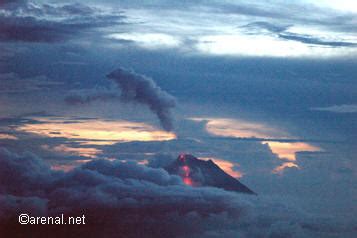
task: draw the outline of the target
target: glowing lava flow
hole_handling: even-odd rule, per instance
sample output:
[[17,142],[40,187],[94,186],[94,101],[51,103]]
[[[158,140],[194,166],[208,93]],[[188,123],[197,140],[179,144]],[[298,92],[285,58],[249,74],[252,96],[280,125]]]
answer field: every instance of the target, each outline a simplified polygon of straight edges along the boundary
[[183,181],[186,185],[193,186],[193,182],[191,178],[190,177],[190,168],[186,165],[182,166],[181,168],[183,171]]
[[[190,171],[191,173],[189,166],[185,165],[181,166],[180,168],[183,172],[181,178],[182,176],[183,181],[186,185],[193,186],[193,182],[190,176]],[[183,163],[187,162],[185,161],[185,157],[182,153],[179,157],[180,161],[182,161]]]

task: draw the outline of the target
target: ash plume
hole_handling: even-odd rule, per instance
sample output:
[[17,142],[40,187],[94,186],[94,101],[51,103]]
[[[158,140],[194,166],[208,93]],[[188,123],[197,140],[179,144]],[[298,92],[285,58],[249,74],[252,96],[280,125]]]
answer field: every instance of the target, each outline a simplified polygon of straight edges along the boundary
[[107,75],[107,78],[113,80],[121,90],[121,99],[126,102],[131,102],[143,104],[148,106],[151,111],[156,114],[162,126],[165,130],[170,131],[173,129],[173,119],[171,113],[171,108],[175,107],[176,103],[174,97],[169,94],[161,89],[152,79],[144,75],[138,74],[136,72],[122,68],[119,68]]
[[148,106],[151,111],[157,116],[163,129],[167,131],[173,130],[173,119],[171,114],[171,110],[176,104],[175,98],[171,95],[164,91],[149,77],[137,73],[132,70],[128,70],[123,68],[120,68],[107,75],[107,78],[111,80],[115,84],[108,88],[98,88],[73,91],[65,97],[65,102],[70,105],[88,104],[97,101],[104,101],[118,99],[124,102],[129,102],[142,104]]

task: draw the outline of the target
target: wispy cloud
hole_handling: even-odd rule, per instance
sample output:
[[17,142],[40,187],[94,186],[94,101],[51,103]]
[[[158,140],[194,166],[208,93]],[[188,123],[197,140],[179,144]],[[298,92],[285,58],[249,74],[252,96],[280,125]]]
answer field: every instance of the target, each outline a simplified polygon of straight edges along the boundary
[[[225,1],[219,3],[215,1],[205,3],[199,1],[185,9],[172,3],[164,6],[159,15],[150,7],[136,9],[134,5],[126,12],[134,25],[127,32],[113,33],[106,36],[114,41],[119,40],[129,41],[140,47],[149,50],[167,49],[171,48],[182,53],[189,54],[244,56],[284,57],[337,57],[343,55],[356,54],[356,49],[357,40],[353,29],[354,15],[348,12],[339,11],[314,4],[307,5],[299,2],[290,3],[282,2],[278,5],[255,1],[251,3]],[[290,28],[300,27],[305,30],[301,32],[294,32]],[[319,34],[311,34],[310,28],[318,29]],[[303,10],[312,13],[307,15],[300,14]]]
[[40,75],[32,77],[22,77],[15,73],[12,72],[0,74],[0,92],[5,93],[29,93],[35,91],[52,90],[64,84],[64,83],[52,80],[43,75]]
[[312,108],[312,110],[323,111],[338,113],[356,113],[357,111],[357,105],[355,104],[345,104],[341,105],[336,105],[325,107],[318,107]]
[[[323,38],[323,36],[316,35],[316,31],[309,34],[308,33],[311,32],[309,28],[305,29],[306,32],[305,34],[303,34],[291,31],[290,30],[294,30],[296,27],[292,24],[281,24],[272,22],[256,21],[258,22],[253,22],[246,25],[242,26],[243,29],[247,29],[247,33],[256,35],[260,34],[264,34],[264,30],[271,35],[276,37],[288,40],[295,41],[310,45],[317,45],[335,47],[357,47],[357,42],[349,42],[341,37],[343,36],[337,37],[333,32],[332,35],[336,38],[340,38],[339,42]],[[332,34],[326,34],[326,32],[321,31],[319,33],[325,33],[325,37],[329,37]],[[300,29],[303,31],[304,29]]]

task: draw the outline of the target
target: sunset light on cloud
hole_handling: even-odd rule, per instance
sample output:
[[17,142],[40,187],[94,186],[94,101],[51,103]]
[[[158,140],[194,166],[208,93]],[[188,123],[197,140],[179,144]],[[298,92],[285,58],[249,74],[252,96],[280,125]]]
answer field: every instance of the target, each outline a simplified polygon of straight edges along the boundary
[[296,152],[300,152],[304,151],[309,152],[317,152],[322,151],[322,149],[318,147],[302,142],[282,142],[269,141],[265,142],[261,142],[267,144],[268,144],[271,149],[273,153],[277,154],[281,159],[285,159],[291,161],[295,161],[296,159]]
[[50,166],[52,170],[68,172],[74,169],[79,166],[89,162],[91,161],[91,159],[87,159],[85,160],[81,160],[75,161],[71,163],[55,163]]
[[284,162],[282,165],[278,166],[275,168],[274,169],[272,172],[272,173],[277,174],[281,174],[283,173],[285,169],[289,168],[293,168],[300,169],[300,167],[296,164],[292,162]]
[[100,145],[107,144],[112,144],[120,142],[135,141],[161,141],[175,139],[176,137],[174,133],[159,130],[147,124],[134,122],[115,120],[117,121],[97,120],[76,120],[54,119],[36,118],[42,123],[34,124],[25,124],[17,128],[18,131],[37,134],[42,136],[53,137],[64,137],[69,139],[73,139],[84,144]]
[[18,139],[16,136],[8,134],[0,133],[0,139],[3,139],[16,140]]
[[251,122],[244,120],[228,118],[211,118],[191,118],[191,120],[196,121],[205,121],[206,123],[205,127],[208,132],[213,135],[220,136],[228,137],[247,138],[287,138],[287,134],[275,128],[270,127],[267,125],[260,123]]
[[72,155],[72,154],[85,157],[93,158],[97,158],[97,155],[101,153],[102,152],[100,149],[87,147],[72,147],[62,144],[51,147],[47,146],[49,145],[43,145],[42,148],[46,150],[51,150],[55,152],[67,154]]
[[[303,142],[283,142],[278,140],[296,138],[291,136],[287,133],[279,129],[270,127],[266,124],[254,122],[250,122],[243,120],[224,118],[191,118],[191,120],[198,121],[206,121],[205,127],[208,132],[213,135],[221,137],[234,137],[243,139],[246,138],[256,138],[260,140],[262,144],[266,144],[269,146],[273,153],[277,155],[280,159],[284,160],[295,161],[296,159],[296,153],[305,151],[312,152],[318,152],[323,150],[316,146]],[[278,168],[281,172],[284,168],[291,167],[292,163],[286,165]],[[272,141],[264,141],[264,139],[269,139]],[[274,141],[275,138],[278,141]]]

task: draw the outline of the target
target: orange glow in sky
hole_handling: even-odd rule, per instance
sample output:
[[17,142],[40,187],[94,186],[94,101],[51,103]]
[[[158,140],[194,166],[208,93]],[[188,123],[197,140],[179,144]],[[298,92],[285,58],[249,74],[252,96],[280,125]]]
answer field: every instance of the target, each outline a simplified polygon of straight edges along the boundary
[[274,154],[276,154],[279,158],[284,159],[286,159],[290,161],[295,161],[296,159],[296,152],[304,151],[308,151],[313,152],[321,151],[321,148],[305,143],[301,142],[275,142],[270,141],[266,142],[262,142],[268,144]]
[[[242,120],[226,118],[191,118],[192,120],[199,121],[206,121],[206,130],[211,134],[218,136],[228,137],[247,138],[256,138],[279,139],[296,139],[285,132],[261,123],[254,123]],[[302,142],[287,142],[267,141],[263,141],[262,144],[268,144],[274,154],[275,153],[280,159],[286,159],[292,161],[296,161],[295,153],[301,151],[308,151],[313,152],[318,151],[322,151],[322,149],[318,147]]]
[[98,154],[100,154],[102,151],[96,148],[82,147],[72,147],[62,144],[52,147],[47,146],[49,145],[43,145],[42,148],[47,150],[51,150],[57,152],[65,154],[68,154],[82,156],[92,158],[96,158]]
[[43,136],[52,137],[62,137],[70,139],[75,139],[78,141],[82,141],[83,144],[91,144],[95,145],[112,144],[119,142],[140,141],[161,141],[174,139],[177,137],[174,133],[156,129],[148,124],[126,121],[89,120],[66,120],[62,118],[58,119],[49,118],[35,118],[43,123],[35,124],[26,124],[17,128],[18,131],[33,133]]
[[55,170],[60,171],[68,172],[72,170],[76,167],[78,166],[76,165],[65,165],[55,164],[57,165],[53,165],[52,164],[51,169]]
[[[274,128],[262,123],[250,122],[243,120],[227,118],[190,118],[191,120],[198,121],[205,121],[206,125],[205,127],[208,133],[217,136],[243,138],[250,138],[283,139],[296,139],[284,131]],[[264,141],[260,142],[269,146],[272,152],[278,156],[278,158],[290,161],[296,161],[296,152],[306,151],[313,152],[322,151],[322,149],[316,146],[303,142],[291,142],[269,141]],[[216,162],[221,164],[220,167],[235,178],[239,175],[234,174],[233,166],[228,163]],[[276,171],[281,171],[288,167],[294,167],[298,165],[292,163],[285,163],[277,168]]]
[[211,134],[218,136],[232,137],[243,138],[254,138],[252,137],[259,138],[288,138],[287,134],[277,129],[270,127],[267,125],[259,123],[247,122],[249,121],[235,119],[225,118],[191,118],[191,120],[198,121],[206,121],[206,130]]
[[17,137],[9,134],[0,133],[0,139],[4,139],[15,140],[19,139]]
[[73,170],[75,168],[80,165],[91,161],[90,159],[88,160],[79,160],[71,162],[71,164],[55,164],[51,165],[51,169],[56,170],[60,170],[66,172]]
[[284,170],[284,169],[289,168],[295,168],[300,169],[300,167],[296,164],[292,162],[286,162],[281,165],[275,168],[272,172],[276,174],[282,174]]

